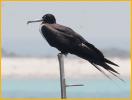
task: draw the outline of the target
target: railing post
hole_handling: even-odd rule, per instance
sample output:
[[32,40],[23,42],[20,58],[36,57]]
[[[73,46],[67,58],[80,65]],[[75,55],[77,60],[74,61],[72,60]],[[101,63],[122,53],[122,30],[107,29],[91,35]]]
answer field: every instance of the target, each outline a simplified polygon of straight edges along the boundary
[[64,60],[63,56],[65,56],[61,53],[59,53],[58,56],[59,63],[60,73],[60,77],[61,91],[61,97],[62,99],[66,98],[66,82],[65,78],[64,65]]
[[67,86],[65,77],[64,64],[64,55],[61,53],[59,53],[58,56],[59,64],[60,74],[60,78],[61,92],[61,99],[66,99],[66,88],[68,87],[81,86],[85,86],[82,84],[74,84],[68,85]]

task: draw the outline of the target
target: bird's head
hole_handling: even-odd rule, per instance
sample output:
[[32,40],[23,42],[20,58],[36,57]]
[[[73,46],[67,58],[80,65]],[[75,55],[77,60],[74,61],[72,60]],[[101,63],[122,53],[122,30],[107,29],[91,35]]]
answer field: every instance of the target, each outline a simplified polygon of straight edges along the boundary
[[52,24],[56,23],[56,19],[55,19],[54,15],[50,14],[47,14],[42,17],[43,23],[47,23]]
[[42,22],[43,24],[48,23],[48,24],[52,24],[56,23],[56,19],[55,19],[54,15],[50,14],[45,14],[42,18],[41,20],[29,21],[28,20],[27,24],[35,22]]

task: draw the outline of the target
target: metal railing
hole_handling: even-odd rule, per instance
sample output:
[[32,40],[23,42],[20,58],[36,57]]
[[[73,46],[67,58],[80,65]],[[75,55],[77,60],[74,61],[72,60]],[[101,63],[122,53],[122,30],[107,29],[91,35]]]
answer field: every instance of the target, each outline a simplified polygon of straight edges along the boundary
[[64,57],[62,56],[65,56],[61,53],[59,53],[58,56],[59,64],[60,74],[60,78],[61,92],[61,98],[63,99],[67,98],[66,91],[66,87],[77,86],[85,86],[83,84],[73,85],[67,85],[66,82],[64,68]]

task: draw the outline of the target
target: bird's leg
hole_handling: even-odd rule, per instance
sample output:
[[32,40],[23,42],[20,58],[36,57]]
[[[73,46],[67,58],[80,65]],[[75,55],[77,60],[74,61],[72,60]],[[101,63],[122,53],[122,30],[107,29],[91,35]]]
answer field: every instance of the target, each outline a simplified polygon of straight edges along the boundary
[[67,58],[68,53],[64,53],[64,54]]
[[68,54],[69,53],[64,53],[60,52],[62,53],[58,53],[58,55],[63,55],[67,56]]
[[61,55],[62,54],[66,56],[68,55],[68,53],[63,51],[61,51]]
[[66,56],[68,55],[68,52],[62,50],[61,53],[58,54],[62,54]]
[[64,54],[61,52],[59,53],[57,54],[59,55]]

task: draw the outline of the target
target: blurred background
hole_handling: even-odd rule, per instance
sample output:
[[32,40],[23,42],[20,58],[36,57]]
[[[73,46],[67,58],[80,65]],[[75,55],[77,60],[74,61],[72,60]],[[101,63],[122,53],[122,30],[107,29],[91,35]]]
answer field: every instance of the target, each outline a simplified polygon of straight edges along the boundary
[[73,2],[69,3],[61,2],[24,2],[19,3],[15,2],[3,2],[2,5],[2,87],[3,97],[22,98],[59,98],[60,96],[59,68],[58,60],[56,55],[60,52],[54,48],[50,47],[40,34],[39,29],[40,23],[36,23],[27,25],[27,21],[32,20],[41,19],[44,14],[50,13],[55,15],[57,23],[70,27],[85,38],[89,42],[95,45],[98,49],[102,51],[107,58],[116,63],[120,66],[119,68],[112,66],[115,69],[120,73],[120,77],[126,81],[124,82],[119,80],[107,72],[106,73],[114,80],[112,81],[108,79],[92,66],[87,61],[70,54],[65,58],[65,68],[66,80],[67,84],[84,84],[84,87],[73,87],[67,88],[67,97],[72,98],[126,98],[130,97],[130,33],[130,7],[129,2],[97,2],[79,2],[77,3]]

